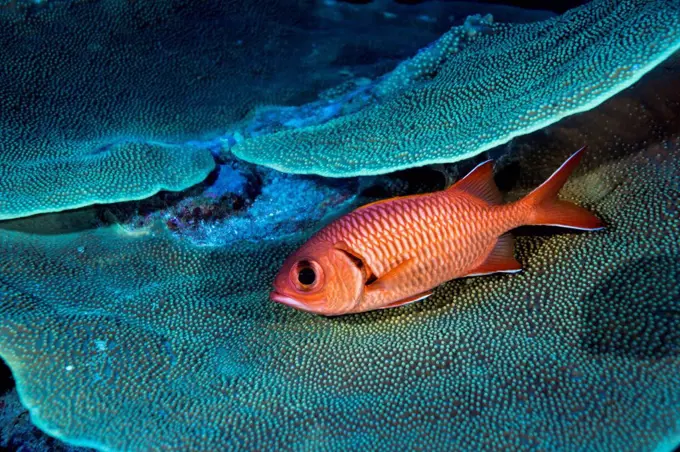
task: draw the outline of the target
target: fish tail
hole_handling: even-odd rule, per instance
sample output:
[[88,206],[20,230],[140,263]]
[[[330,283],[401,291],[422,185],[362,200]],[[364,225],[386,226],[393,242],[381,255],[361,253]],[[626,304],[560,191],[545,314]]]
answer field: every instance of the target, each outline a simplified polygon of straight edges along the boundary
[[519,202],[529,204],[531,208],[527,225],[548,225],[583,230],[593,230],[602,229],[604,226],[600,219],[587,210],[572,203],[557,198],[558,193],[580,161],[582,154],[586,147],[584,146],[570,157],[541,185]]

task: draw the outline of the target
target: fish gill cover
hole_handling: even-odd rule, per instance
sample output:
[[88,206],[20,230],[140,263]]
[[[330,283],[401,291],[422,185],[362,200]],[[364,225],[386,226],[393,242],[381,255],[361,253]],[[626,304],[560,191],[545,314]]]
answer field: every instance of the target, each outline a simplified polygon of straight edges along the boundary
[[[334,319],[311,316],[267,301],[271,281],[286,255],[318,228],[324,219],[301,225],[299,234],[227,242],[222,246],[197,246],[158,224],[135,229],[120,225],[98,227],[102,207],[0,223],[0,355],[12,369],[20,398],[37,427],[70,444],[106,450],[191,449],[427,448],[486,449],[508,448],[672,450],[680,437],[680,138],[680,66],[677,54],[625,91],[592,110],[518,139],[505,147],[495,169],[510,200],[519,198],[545,179],[569,154],[586,142],[591,147],[561,195],[589,208],[607,223],[607,230],[599,234],[519,235],[516,255],[526,268],[522,274],[451,281],[439,288],[429,300],[408,307]],[[285,204],[295,204],[309,195],[287,190]]]

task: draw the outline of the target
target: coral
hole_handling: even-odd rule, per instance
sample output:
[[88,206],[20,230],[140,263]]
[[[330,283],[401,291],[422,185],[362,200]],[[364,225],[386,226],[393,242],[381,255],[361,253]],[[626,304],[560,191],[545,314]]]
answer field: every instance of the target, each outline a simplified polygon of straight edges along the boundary
[[198,147],[126,142],[98,147],[90,143],[78,145],[74,143],[68,155],[59,155],[57,148],[53,149],[17,143],[13,145],[0,142],[0,220],[85,206],[97,203],[107,203],[145,198],[163,190],[182,190],[203,180],[214,167],[213,155],[206,149]]
[[35,451],[48,450],[52,452],[88,452],[92,449],[79,448],[67,445],[55,439],[45,435],[36,427],[30,421],[28,411],[21,404],[18,396],[16,390],[12,390],[7,393],[0,395],[0,446],[2,450],[11,451]]
[[[196,449],[365,448],[393,449],[442,448],[485,450],[530,448],[564,450],[672,448],[677,441],[680,416],[680,326],[678,289],[680,278],[680,93],[677,89],[678,66],[667,66],[645,78],[645,82],[589,112],[514,142],[497,163],[498,178],[513,199],[525,194],[586,140],[591,148],[561,195],[588,207],[606,222],[607,230],[600,233],[520,234],[516,251],[526,270],[518,275],[473,278],[448,282],[426,301],[403,308],[333,319],[314,316],[271,303],[267,298],[273,276],[286,255],[320,225],[314,225],[295,240],[237,241],[223,247],[196,247],[160,228],[129,232],[119,227],[47,231],[49,214],[42,219],[42,234],[0,229],[0,354],[13,371],[21,400],[40,429],[71,444],[107,449],[145,450],[152,448]],[[292,204],[305,192],[286,192],[286,201]]]
[[239,158],[288,172],[318,174],[331,177],[378,174],[425,164],[462,160],[504,143],[517,136],[540,129],[569,115],[590,109],[632,84],[680,47],[680,1],[596,0],[556,18],[529,24],[497,24],[487,18],[471,17],[464,26],[455,27],[434,43],[376,82],[367,93],[367,88],[361,89],[360,109],[339,117],[321,115],[324,123],[245,140],[231,149]]
[[[343,73],[362,51],[389,53],[387,57],[356,63],[357,74],[371,78],[392,69],[404,52],[412,52],[437,36],[434,32],[420,32],[415,35],[387,32],[389,24],[348,33],[346,23],[339,20],[329,32],[304,26],[318,19],[308,3],[295,0],[223,1],[123,2],[115,0],[89,1],[47,1],[38,5],[29,0],[0,1],[0,203],[0,218],[10,218],[77,207],[93,202],[107,203],[147,196],[163,188],[182,189],[206,176],[208,147],[255,107],[270,104],[297,104],[312,101],[317,92],[342,83],[348,77]],[[176,171],[159,172],[155,160]],[[359,47],[348,46],[347,41],[364,44]],[[193,159],[201,160],[202,164],[187,165]],[[122,187],[118,192],[111,183],[115,182]],[[203,142],[202,149],[190,143]]]

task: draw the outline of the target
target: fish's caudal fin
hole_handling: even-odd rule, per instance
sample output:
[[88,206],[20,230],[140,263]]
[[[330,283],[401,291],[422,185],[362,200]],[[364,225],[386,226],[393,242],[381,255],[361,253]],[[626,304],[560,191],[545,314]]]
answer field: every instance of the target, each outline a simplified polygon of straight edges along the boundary
[[584,146],[563,163],[545,182],[519,202],[531,205],[531,214],[526,224],[535,225],[557,226],[582,230],[598,230],[604,227],[603,223],[591,212],[570,202],[557,199],[558,193],[580,161],[582,153],[587,147]]

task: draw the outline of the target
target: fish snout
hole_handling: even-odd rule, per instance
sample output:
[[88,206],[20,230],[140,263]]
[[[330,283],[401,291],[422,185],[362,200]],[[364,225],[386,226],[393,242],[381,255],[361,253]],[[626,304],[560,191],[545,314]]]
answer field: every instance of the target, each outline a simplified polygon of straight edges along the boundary
[[308,311],[308,308],[302,303],[290,297],[275,291],[271,291],[270,294],[270,299],[275,302],[297,309],[301,310]]
[[287,298],[275,291],[271,291],[269,295],[269,297],[272,301],[276,302],[283,303],[284,298]]

